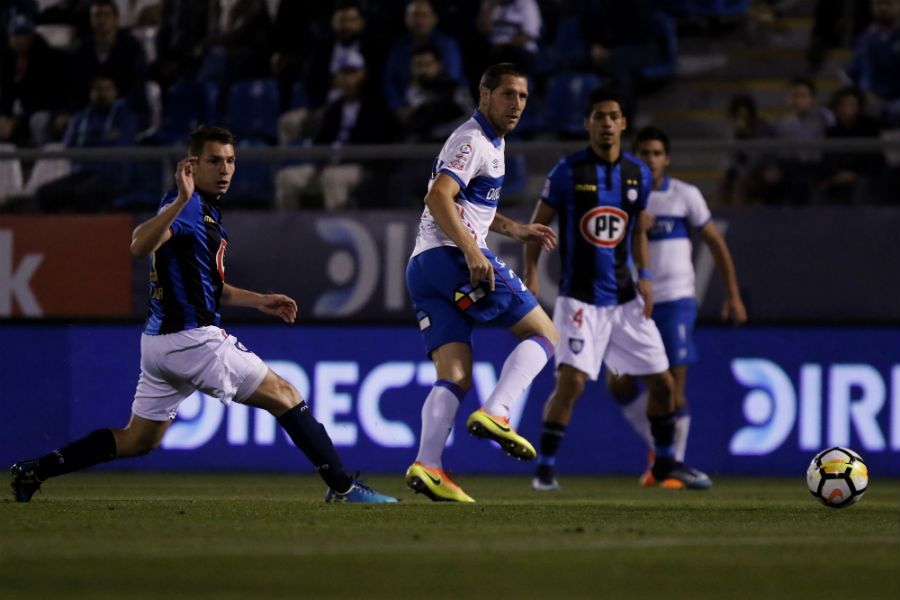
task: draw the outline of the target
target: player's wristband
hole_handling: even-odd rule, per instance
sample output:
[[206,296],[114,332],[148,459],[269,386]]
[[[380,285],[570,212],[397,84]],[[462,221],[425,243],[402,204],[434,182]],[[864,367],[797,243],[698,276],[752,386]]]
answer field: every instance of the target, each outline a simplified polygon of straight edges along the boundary
[[638,278],[644,280],[653,281],[653,274],[649,269],[645,268],[638,268]]

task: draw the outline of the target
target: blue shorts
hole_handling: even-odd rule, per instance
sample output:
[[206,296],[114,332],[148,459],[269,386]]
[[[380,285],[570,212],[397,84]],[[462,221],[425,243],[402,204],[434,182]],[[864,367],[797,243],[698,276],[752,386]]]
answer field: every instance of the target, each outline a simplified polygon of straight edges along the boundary
[[668,302],[656,303],[653,307],[652,317],[656,324],[661,334],[670,366],[681,365],[697,361],[697,354],[693,339],[693,335],[697,312],[697,302],[692,298],[685,298]]
[[486,279],[474,287],[470,282],[470,273],[463,253],[456,246],[441,246],[421,253],[409,260],[406,273],[407,287],[412,300],[428,354],[446,343],[461,342],[471,345],[472,325],[479,323],[511,327],[538,306],[538,302],[512,269],[486,249],[481,250],[492,263],[495,276],[495,290],[491,292]]

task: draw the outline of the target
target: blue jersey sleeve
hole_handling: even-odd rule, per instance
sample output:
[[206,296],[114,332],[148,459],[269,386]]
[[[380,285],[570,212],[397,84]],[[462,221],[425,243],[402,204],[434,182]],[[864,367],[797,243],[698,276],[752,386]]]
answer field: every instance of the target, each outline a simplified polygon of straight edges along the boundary
[[[200,202],[199,197],[195,193],[172,224],[170,228],[172,232],[173,236],[183,235],[194,231],[197,220],[197,215],[200,208]],[[165,195],[161,203],[157,215],[177,198],[177,190],[172,190]]]
[[550,172],[545,182],[543,190],[540,199],[546,204],[558,210],[565,202],[568,192],[571,179],[569,175],[569,168],[565,161],[560,161]]

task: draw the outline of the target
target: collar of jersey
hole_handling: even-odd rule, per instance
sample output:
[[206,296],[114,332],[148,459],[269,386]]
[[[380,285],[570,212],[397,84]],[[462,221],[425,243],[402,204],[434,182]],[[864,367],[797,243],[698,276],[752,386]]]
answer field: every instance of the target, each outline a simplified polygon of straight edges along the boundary
[[622,160],[625,153],[620,150],[618,158],[613,162],[609,162],[604,159],[598,155],[590,144],[586,150],[589,156],[593,157],[596,162],[608,168],[613,168],[619,164]]
[[668,175],[665,175],[659,188],[657,191],[663,192],[668,190],[670,186],[670,179]]
[[501,145],[501,139],[496,134],[490,125],[485,116],[480,113],[477,109],[472,116],[481,127],[485,134],[494,146],[495,148],[499,148]]

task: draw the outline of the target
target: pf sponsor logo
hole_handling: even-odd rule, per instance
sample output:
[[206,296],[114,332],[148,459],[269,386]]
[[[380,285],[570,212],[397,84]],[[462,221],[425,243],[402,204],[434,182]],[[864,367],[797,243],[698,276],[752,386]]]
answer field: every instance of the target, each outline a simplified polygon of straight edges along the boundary
[[617,246],[625,236],[627,230],[628,218],[627,213],[615,207],[606,206],[592,209],[583,216],[580,222],[581,233],[588,242],[598,247],[611,248]]

